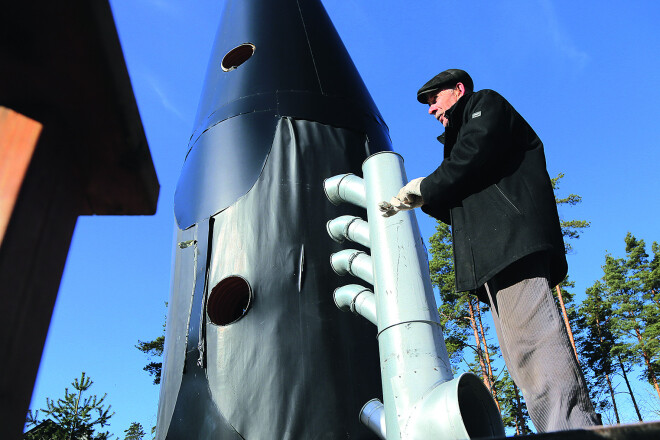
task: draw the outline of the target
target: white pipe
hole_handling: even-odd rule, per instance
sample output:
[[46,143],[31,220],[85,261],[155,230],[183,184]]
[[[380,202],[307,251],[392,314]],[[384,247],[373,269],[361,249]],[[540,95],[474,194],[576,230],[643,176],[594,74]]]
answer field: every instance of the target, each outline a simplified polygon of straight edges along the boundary
[[364,252],[352,249],[346,249],[331,255],[330,261],[333,269],[338,275],[343,276],[347,274],[350,274],[368,282],[373,285],[373,268],[370,256]]
[[472,373],[466,373],[450,381],[440,383],[429,391],[412,409],[411,414],[402,430],[403,438],[418,439],[428,438],[459,439],[504,437],[504,432],[500,415],[494,403],[490,404],[492,397],[479,378]]
[[323,186],[327,197],[333,204],[337,205],[343,202],[348,202],[364,208],[366,207],[366,194],[363,179],[356,176],[353,174],[349,173],[331,177],[324,180]]
[[329,221],[328,221],[326,226],[329,236],[335,241],[341,243],[346,239],[360,244],[366,247],[370,247],[369,232],[368,223],[358,217],[348,215],[344,215]]
[[375,299],[373,292],[366,288],[356,284],[351,284],[335,289],[333,295],[335,303],[340,310],[345,311],[349,311],[364,317],[377,326],[377,319]]
[[502,421],[494,401],[480,379],[469,373],[453,380],[430,280],[428,260],[413,211],[401,212],[395,216],[383,218],[378,208],[378,203],[390,199],[407,181],[401,156],[391,152],[381,152],[367,158],[363,164],[364,180],[351,174],[335,176],[324,180],[324,190],[332,203],[348,202],[366,208],[369,220],[368,232],[364,232],[364,222],[356,217],[343,216],[327,223],[329,235],[338,242],[349,239],[370,248],[374,259],[361,251],[349,249],[333,254],[330,259],[333,270],[340,275],[351,274],[373,284],[375,293],[359,285],[347,285],[334,291],[335,302],[340,309],[359,314],[377,325],[383,389],[383,404],[374,399],[365,405],[360,414],[360,420],[382,439],[386,439],[386,432],[393,438],[408,440],[434,438],[453,440],[471,438],[505,436]]
[[[384,408],[388,437],[399,439],[465,439],[473,432],[505,435],[502,422],[494,402],[482,382],[477,384],[471,379],[461,380],[479,391],[469,394],[478,400],[465,399],[472,405],[461,405],[458,387],[459,380],[452,380],[451,368],[444,341],[430,278],[428,260],[413,210],[399,212],[396,216],[383,217],[378,207],[379,202],[387,201],[407,183],[402,157],[392,152],[380,152],[371,156],[363,163],[372,256],[375,279],[374,288],[377,310],[378,336]],[[482,409],[476,418],[463,417],[465,409],[471,406]],[[463,426],[468,419],[472,426]],[[438,412],[445,414],[439,418]]]
[[386,440],[386,430],[384,406],[378,399],[372,399],[365,404],[362,408],[359,416],[362,423],[370,429],[382,440]]

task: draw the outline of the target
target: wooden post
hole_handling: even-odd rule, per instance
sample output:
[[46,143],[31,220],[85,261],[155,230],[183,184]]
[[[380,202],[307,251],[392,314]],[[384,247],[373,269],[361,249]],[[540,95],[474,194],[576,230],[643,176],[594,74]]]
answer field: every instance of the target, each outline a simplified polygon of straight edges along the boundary
[[7,108],[0,106],[0,247],[2,242],[24,178],[42,128],[41,124]]

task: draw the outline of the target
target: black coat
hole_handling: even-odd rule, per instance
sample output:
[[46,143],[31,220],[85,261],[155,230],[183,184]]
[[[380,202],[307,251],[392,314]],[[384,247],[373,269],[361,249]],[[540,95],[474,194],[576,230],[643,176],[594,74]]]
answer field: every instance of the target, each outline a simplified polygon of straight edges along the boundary
[[436,170],[422,181],[421,191],[425,204],[421,210],[452,226],[456,285],[457,291],[476,290],[509,265],[532,253],[544,251],[549,258],[551,286],[557,284],[565,277],[567,270],[564,247],[553,190],[546,168],[543,144],[530,126],[502,96],[491,90],[484,90],[464,95],[447,113],[449,124],[445,132],[444,160]]

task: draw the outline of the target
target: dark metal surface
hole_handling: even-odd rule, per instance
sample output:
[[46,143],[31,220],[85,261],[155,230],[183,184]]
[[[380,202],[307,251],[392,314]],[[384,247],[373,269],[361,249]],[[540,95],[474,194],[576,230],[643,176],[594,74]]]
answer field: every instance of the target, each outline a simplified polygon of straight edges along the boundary
[[272,144],[272,138],[276,122],[274,115],[269,112],[256,112],[229,119],[212,127],[201,136],[185,161],[175,195],[175,210],[180,228],[186,228],[227,207],[249,191],[261,172]]
[[[208,279],[209,288],[230,276],[239,275],[249,282],[254,292],[254,303],[241,320],[224,327],[206,324],[207,372],[212,396],[225,418],[244,438],[257,439],[371,438],[371,434],[359,424],[357,414],[363,403],[380,394],[376,344],[376,329],[369,323],[337,310],[332,297],[333,287],[342,283],[327,263],[330,252],[339,250],[339,245],[324,237],[326,220],[339,209],[325,201],[321,183],[338,169],[356,170],[352,163],[361,163],[364,137],[355,133],[312,122],[283,118],[279,124],[266,167],[251,191],[235,204],[213,218],[213,247],[210,257]],[[305,248],[304,282],[299,292],[301,246]],[[324,143],[327,155],[319,155],[316,147]]]
[[[373,152],[390,148],[389,134],[383,120],[324,9],[319,0],[287,0],[267,1],[246,0],[227,2],[214,47],[185,164],[175,193],[175,213],[179,227],[183,229],[224,209],[249,190],[254,183],[266,159],[277,118],[283,116],[318,121],[338,127],[349,128],[367,135]],[[255,54],[234,70],[224,71],[220,65],[226,53],[243,43],[255,45]],[[248,122],[241,120],[248,117],[263,120],[259,122]],[[223,190],[214,192],[201,190],[212,186]],[[257,126],[261,129],[246,128]]]
[[[328,16],[319,0],[281,0],[267,1],[244,0],[227,2],[213,50],[195,126],[196,131],[209,125],[204,122],[225,105],[248,96],[296,91],[344,99],[352,101],[350,105],[362,108],[368,113],[380,116],[353,63]],[[234,71],[224,72],[219,66],[225,54],[238,45],[250,42],[256,47],[254,55]]]
[[215,438],[235,440],[241,438],[219,412],[211,396],[203,364],[199,360],[203,352],[200,348],[200,325],[202,321],[202,309],[205,293],[209,234],[209,222],[205,221],[187,230],[178,232],[175,265],[167,322],[166,345],[161,382],[160,400],[158,409],[157,438],[184,439],[206,439]]
[[[219,214],[179,233],[167,336],[158,426],[158,438],[243,438],[257,439],[374,438],[359,422],[356,416],[363,403],[381,393],[375,328],[368,323],[337,310],[332,299],[332,290],[342,282],[327,265],[329,254],[342,248],[326,236],[325,227],[327,219],[340,214],[360,214],[351,206],[337,207],[325,201],[321,182],[341,170],[358,173],[365,156],[366,135],[310,121],[282,118],[278,122],[264,169],[248,193]],[[211,324],[203,312],[204,299],[220,281],[239,275],[248,282],[253,292],[252,304],[243,318],[227,326]]]

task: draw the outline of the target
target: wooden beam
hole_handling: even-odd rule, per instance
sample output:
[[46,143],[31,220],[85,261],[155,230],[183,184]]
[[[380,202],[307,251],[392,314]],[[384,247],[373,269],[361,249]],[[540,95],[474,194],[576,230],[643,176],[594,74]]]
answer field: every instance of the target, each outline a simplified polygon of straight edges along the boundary
[[82,202],[81,188],[71,167],[72,162],[66,152],[52,136],[53,132],[45,125],[28,166],[0,248],[0,360],[0,412],[2,419],[0,438],[9,440],[20,439],[50,322],[71,240]]
[[24,116],[10,109],[0,106],[0,247],[1,245],[29,164],[35,149],[42,127],[40,123]]

